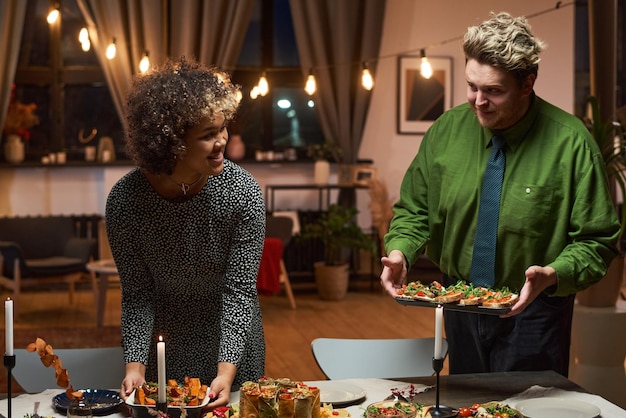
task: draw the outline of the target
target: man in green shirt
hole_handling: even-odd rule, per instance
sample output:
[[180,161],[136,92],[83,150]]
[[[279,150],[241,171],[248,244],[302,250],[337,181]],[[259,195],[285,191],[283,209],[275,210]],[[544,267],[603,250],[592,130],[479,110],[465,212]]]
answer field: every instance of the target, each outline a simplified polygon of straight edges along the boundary
[[566,376],[568,370],[571,323],[575,293],[601,280],[615,254],[620,225],[609,192],[602,157],[596,144],[580,120],[536,96],[533,89],[543,42],[534,37],[526,20],[501,13],[469,29],[464,38],[468,103],[450,109],[436,121],[425,135],[418,153],[405,174],[385,245],[388,256],[382,258],[381,283],[392,296],[405,280],[407,270],[424,250],[444,274],[444,284],[449,285],[461,280],[474,283],[480,278],[471,276],[474,247],[485,167],[492,151],[492,137],[496,134],[504,137],[506,162],[499,206],[495,260],[491,278],[494,288],[507,287],[521,295],[509,312],[501,316],[445,311],[446,338],[449,342],[449,373],[457,373],[552,369]]

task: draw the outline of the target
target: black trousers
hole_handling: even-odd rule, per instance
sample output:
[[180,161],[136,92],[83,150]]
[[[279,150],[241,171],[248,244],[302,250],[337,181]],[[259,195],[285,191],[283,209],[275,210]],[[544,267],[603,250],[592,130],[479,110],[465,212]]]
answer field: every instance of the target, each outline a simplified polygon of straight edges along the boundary
[[[446,337],[449,347],[449,374],[500,372],[507,371],[530,371],[553,370],[567,377],[568,375],[572,318],[575,295],[564,297],[551,297],[542,294],[519,315],[509,318],[501,318],[496,315],[486,315],[467,312],[445,311],[444,318]],[[445,275],[443,281],[446,286],[454,283]]]

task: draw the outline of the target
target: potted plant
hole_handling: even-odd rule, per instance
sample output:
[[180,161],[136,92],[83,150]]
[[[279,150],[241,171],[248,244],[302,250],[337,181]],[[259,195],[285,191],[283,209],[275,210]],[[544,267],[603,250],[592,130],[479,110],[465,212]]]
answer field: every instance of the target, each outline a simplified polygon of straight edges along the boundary
[[330,176],[330,165],[329,160],[332,159],[336,161],[340,161],[342,154],[341,149],[337,146],[327,141],[322,143],[310,145],[307,149],[307,155],[315,161],[314,170],[314,183],[318,185],[324,185],[328,184]]
[[621,207],[616,200],[617,190],[626,199],[626,137],[622,121],[602,120],[597,97],[590,96],[587,101],[590,111],[590,116],[584,120],[590,132],[601,150],[610,184],[614,186],[612,192],[615,204],[620,218],[622,231],[618,243],[619,255],[610,265],[606,275],[601,281],[578,293],[577,298],[580,304],[593,307],[607,307],[614,306],[618,299],[623,280],[624,258],[624,248],[622,248],[622,238],[626,225],[626,204],[622,203]]
[[348,208],[338,205],[330,205],[327,212],[322,213],[319,219],[315,222],[304,225],[298,237],[298,241],[319,239],[323,245],[324,260],[314,263],[315,277],[319,296],[326,300],[342,300],[348,290],[349,278],[349,264],[342,255],[343,249],[361,249],[370,251],[374,256],[376,252],[375,241],[356,224],[355,217],[358,211],[354,208]]

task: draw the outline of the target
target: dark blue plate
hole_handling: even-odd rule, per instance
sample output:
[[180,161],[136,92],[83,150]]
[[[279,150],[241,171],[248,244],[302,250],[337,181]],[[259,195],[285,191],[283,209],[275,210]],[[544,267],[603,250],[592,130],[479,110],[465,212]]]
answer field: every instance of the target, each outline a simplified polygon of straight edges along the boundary
[[[119,392],[115,391],[99,389],[84,389],[80,392],[83,392],[85,400],[92,406],[93,415],[107,415],[114,410],[123,402],[119,395]],[[64,392],[53,397],[53,404],[56,410],[65,414],[70,403],[70,400]]]

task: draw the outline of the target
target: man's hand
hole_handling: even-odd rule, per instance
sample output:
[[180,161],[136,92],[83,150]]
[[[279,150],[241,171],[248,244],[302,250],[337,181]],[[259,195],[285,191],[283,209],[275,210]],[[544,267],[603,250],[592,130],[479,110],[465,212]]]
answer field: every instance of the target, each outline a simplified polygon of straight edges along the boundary
[[401,288],[402,284],[403,284],[407,274],[407,268],[405,264],[405,258],[402,252],[398,250],[392,250],[387,257],[382,257],[381,260],[383,267],[380,277],[381,286],[392,296],[397,296],[397,289]]
[[525,283],[520,292],[518,301],[514,304],[509,312],[500,316],[502,318],[511,317],[519,314],[524,311],[527,306],[531,303],[547,288],[553,285],[557,284],[557,274],[553,267],[530,266],[525,272]]

